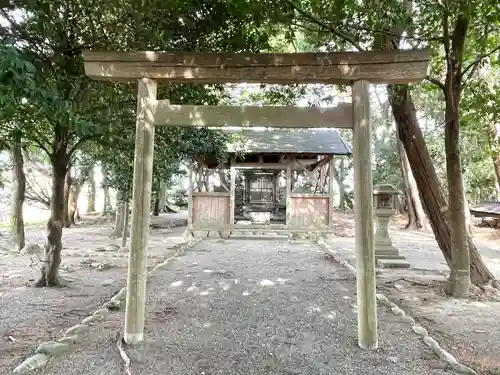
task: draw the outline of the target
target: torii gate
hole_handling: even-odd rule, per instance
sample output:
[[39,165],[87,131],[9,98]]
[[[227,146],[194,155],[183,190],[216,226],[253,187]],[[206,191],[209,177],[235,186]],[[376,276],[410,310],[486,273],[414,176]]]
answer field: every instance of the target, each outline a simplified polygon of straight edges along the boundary
[[[131,229],[131,245],[128,272],[124,341],[129,344],[135,344],[143,340],[146,285],[146,250],[148,242],[155,126],[226,126],[230,125],[284,127],[340,127],[336,122],[353,128],[355,239],[357,273],[358,343],[362,349],[376,349],[378,345],[376,299],[376,283],[372,217],[372,165],[369,83],[398,84],[422,81],[426,76],[429,60],[428,50],[408,50],[404,51],[320,53],[253,54],[244,53],[230,54],[173,53],[161,52],[84,52],[85,74],[94,79],[113,81],[138,79],[138,89]],[[242,107],[171,105],[168,100],[157,100],[157,80],[175,84],[192,83],[202,84],[247,83],[291,84],[296,83],[312,83],[352,85],[352,105],[334,108]]]

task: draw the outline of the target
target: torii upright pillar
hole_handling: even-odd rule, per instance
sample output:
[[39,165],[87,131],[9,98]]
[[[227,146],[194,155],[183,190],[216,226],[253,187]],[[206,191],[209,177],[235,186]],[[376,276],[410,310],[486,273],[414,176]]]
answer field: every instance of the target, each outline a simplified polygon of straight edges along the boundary
[[156,81],[146,78],[141,78],[138,83],[137,111],[133,183],[131,228],[130,251],[128,269],[124,337],[124,342],[133,345],[143,341],[147,272],[147,250],[151,205],[153,166],[154,136],[155,132],[153,106],[156,101],[157,87]]
[[353,119],[353,150],[354,184],[355,241],[357,278],[358,329],[358,345],[363,349],[376,349],[378,345],[377,322],[376,284],[375,252],[374,252],[372,215],[373,209],[373,203],[372,192],[373,188],[372,177],[372,133],[370,119],[369,90],[369,81],[356,81],[352,87]]

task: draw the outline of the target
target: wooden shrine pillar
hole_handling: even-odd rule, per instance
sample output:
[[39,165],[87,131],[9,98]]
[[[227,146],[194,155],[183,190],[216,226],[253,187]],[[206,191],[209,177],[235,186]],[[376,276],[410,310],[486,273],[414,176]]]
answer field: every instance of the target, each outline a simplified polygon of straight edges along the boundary
[[331,155],[329,161],[329,169],[328,174],[329,182],[328,186],[329,190],[328,192],[329,198],[329,206],[328,229],[330,233],[333,233],[334,225],[334,188],[335,180],[334,176],[335,172],[335,160],[333,155]]
[[373,222],[372,214],[373,210],[372,185],[372,133],[370,119],[369,88],[369,81],[356,81],[352,87],[353,119],[353,150],[354,184],[355,240],[357,279],[358,330],[358,345],[363,349],[376,349],[378,345],[375,259],[373,236]]
[[235,216],[235,194],[236,176],[236,172],[235,159],[231,157],[230,164],[230,205],[229,222],[230,228],[233,224],[234,226]]
[[292,216],[291,207],[292,183],[292,177],[293,179],[292,172],[292,167],[293,159],[287,156],[286,161],[287,172],[286,183],[286,197],[285,195],[286,201],[286,219],[285,226],[288,227],[291,225],[291,218]]
[[193,193],[194,181],[193,176],[194,162],[189,163],[188,178],[188,218],[187,235],[190,237],[193,226]]
[[124,337],[124,341],[128,344],[135,345],[143,340],[147,273],[147,249],[150,219],[153,169],[154,133],[154,117],[153,108],[157,93],[157,82],[148,78],[141,78],[138,83],[137,110],[133,183],[131,228],[130,249],[128,269]]

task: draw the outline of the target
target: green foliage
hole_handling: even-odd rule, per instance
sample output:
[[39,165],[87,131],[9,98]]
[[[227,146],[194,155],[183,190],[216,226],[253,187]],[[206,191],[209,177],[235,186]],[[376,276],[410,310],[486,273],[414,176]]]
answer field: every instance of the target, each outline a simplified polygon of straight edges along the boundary
[[10,148],[10,144],[15,140],[19,139],[18,135],[22,130],[22,126],[29,121],[24,110],[26,106],[26,101],[33,93],[35,89],[34,81],[35,73],[35,67],[25,59],[12,45],[9,41],[2,41],[0,44],[0,105],[2,109],[0,112],[0,150],[5,150]]
[[[430,73],[433,80],[421,85],[412,86],[412,95],[418,106],[420,122],[424,123],[424,131],[428,147],[444,186],[446,186],[443,132],[444,126],[444,93],[441,87],[445,81],[445,72],[452,59],[463,51],[455,40],[464,30],[459,28],[464,24],[467,37],[463,52],[463,86],[461,106],[461,137],[462,163],[467,191],[472,199],[491,194],[495,189],[492,157],[498,155],[500,131],[494,129],[498,121],[497,114],[499,92],[495,84],[498,80],[500,48],[500,11],[495,1],[419,2],[407,2],[392,0],[379,0],[376,6],[364,7],[357,2],[348,1],[290,0],[275,1],[273,6],[267,0],[260,0],[258,4],[266,4],[273,9],[288,5],[288,12],[280,20],[288,34],[301,35],[301,40],[319,50],[359,50],[378,49],[394,41],[398,25],[405,25],[404,47],[429,47],[431,55]],[[375,166],[375,178],[396,182],[397,167],[393,132],[385,142],[375,136],[376,161]],[[409,14],[405,8],[411,4],[414,8]],[[445,54],[450,47],[455,55]]]
[[[201,51],[285,51],[344,50],[380,48],[392,34],[395,25],[404,21],[408,25],[405,43],[414,47],[428,46],[431,50],[431,75],[443,81],[446,64],[443,41],[443,16],[453,26],[464,2],[449,2],[450,9],[444,9],[439,2],[427,1],[415,3],[411,19],[405,19],[404,1],[380,0],[376,6],[365,7],[354,1],[287,0],[171,1],[148,0],[141,2],[120,1],[91,3],[80,0],[43,0],[34,2],[11,1],[1,10],[7,26],[0,28],[0,97],[1,111],[0,148],[8,149],[15,136],[21,134],[26,145],[34,144],[51,155],[56,144],[62,145],[68,155],[74,155],[73,164],[84,154],[94,162],[102,162],[110,167],[110,185],[129,196],[133,164],[136,94],[136,84],[113,83],[90,81],[84,74],[81,53],[83,49]],[[461,104],[462,152],[467,189],[471,194],[478,189],[489,195],[495,177],[491,159],[500,149],[499,139],[490,130],[498,121],[499,95],[498,84],[500,35],[498,29],[499,11],[495,1],[468,1],[471,13],[465,55],[466,83]],[[159,87],[159,97],[169,98],[174,104],[203,104],[234,103],[237,95],[239,103],[292,105],[301,102],[311,105],[333,104],[332,89],[301,85],[230,88],[229,92],[220,86],[184,85]],[[172,180],[183,162],[207,153],[214,153],[222,159],[229,139],[219,133],[205,129],[169,128],[156,129],[153,190],[158,190],[160,183]],[[435,84],[412,87],[413,96],[425,123],[425,137],[439,175],[444,177],[443,114],[443,93]],[[384,122],[384,131],[374,134],[375,160],[375,179],[401,185],[397,148],[391,122],[377,115],[372,119],[378,129]],[[341,135],[349,141],[351,132],[342,130]],[[22,17],[13,17],[12,10]]]

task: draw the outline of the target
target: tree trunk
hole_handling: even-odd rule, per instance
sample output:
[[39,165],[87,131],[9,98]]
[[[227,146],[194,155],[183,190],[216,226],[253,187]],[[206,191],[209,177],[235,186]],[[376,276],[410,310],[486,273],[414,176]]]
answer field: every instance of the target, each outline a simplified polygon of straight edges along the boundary
[[65,182],[68,162],[68,158],[63,151],[52,156],[52,167],[53,171],[52,178],[52,189],[51,198],[50,217],[47,223],[46,232],[47,230],[46,240],[44,250],[44,261],[41,270],[41,278],[36,282],[35,286],[41,287],[46,286],[53,287],[61,285],[59,278],[59,268],[61,261],[62,239],[63,222],[65,210]]
[[203,165],[197,164],[194,171],[195,175],[196,189],[196,191],[201,192],[203,191],[203,185],[204,179],[203,177],[204,173],[204,169]]
[[103,181],[102,185],[104,196],[104,203],[102,211],[102,216],[108,216],[112,211],[111,201],[109,187],[109,181],[108,170],[107,166],[103,163],[102,162],[101,169],[102,169]]
[[159,216],[160,210],[160,200],[159,198],[155,198],[153,210],[153,216]]
[[210,174],[210,170],[206,169],[205,170],[203,176],[203,182],[205,187],[205,191],[208,192],[209,192],[210,188],[209,190],[210,185],[209,180]]
[[103,187],[104,197],[104,202],[102,214],[103,216],[107,216],[113,211],[111,203],[111,200],[109,187],[110,186],[106,185]]
[[70,170],[69,169],[65,178],[64,195],[64,204],[63,221],[64,227],[69,228],[71,225],[70,215],[69,200],[73,181]]
[[467,244],[468,233],[465,212],[463,179],[459,143],[460,138],[459,105],[460,101],[459,86],[457,89],[454,84],[447,83],[448,90],[445,94],[446,107],[445,116],[445,141],[446,163],[446,170],[448,186],[448,210],[447,214],[450,221],[450,232],[452,255],[452,262],[450,280],[450,291],[452,295],[459,297],[467,297],[470,287],[469,250]]
[[122,235],[124,222],[125,210],[125,205],[122,196],[122,194],[118,193],[117,197],[116,208],[115,225],[113,230],[109,236],[110,237],[118,237]]
[[492,157],[495,172],[497,180],[497,196],[499,195],[500,191],[500,153]]
[[160,186],[159,197],[159,212],[167,212],[166,209],[166,201],[167,189],[167,185],[166,183],[162,183]]
[[[421,131],[418,125],[415,106],[409,92],[408,85],[387,85],[392,110],[398,129],[399,137],[404,146],[422,200],[423,206],[429,220],[438,244],[450,269],[452,269],[452,257],[454,245],[460,240],[465,240],[470,256],[469,263],[470,279],[475,285],[480,286],[496,280],[486,266],[471,239],[463,228],[465,238],[459,238],[460,234],[455,230],[455,237],[452,242],[449,219],[445,214],[448,209],[446,199],[438,179]],[[405,6],[408,10],[408,18],[402,17],[403,22],[395,25],[392,35],[386,35],[381,38],[383,49],[390,50],[397,49],[400,41],[401,36],[406,27],[406,22],[410,19],[413,5],[413,1],[405,1]],[[459,192],[462,193],[462,185],[459,154],[453,149],[448,148],[446,153],[454,159],[450,165],[450,172],[456,170],[456,160],[458,160],[458,170],[460,174],[460,185]],[[453,202],[452,212],[455,219],[463,203],[463,194],[459,194],[460,203]],[[456,134],[447,134],[448,142]],[[454,226],[456,230],[459,226],[459,217]],[[457,191],[453,191],[452,197],[457,197]],[[444,38],[447,44],[450,38]],[[454,177],[450,176],[454,182]]]
[[[408,218],[408,222],[405,228],[423,229],[425,230],[427,226],[427,222],[420,198],[417,186],[411,169],[410,164],[403,145],[398,136],[397,143],[402,173],[405,185],[405,191],[407,210]],[[398,135],[398,126],[396,126],[396,134]]]
[[469,25],[470,9],[467,2],[463,2],[456,17],[453,33],[451,37],[447,22],[449,18],[448,10],[444,10],[443,21],[444,44],[446,53],[446,77],[443,89],[445,100],[445,139],[446,169],[448,188],[448,214],[450,222],[451,235],[452,263],[449,287],[452,294],[457,297],[468,297],[470,285],[470,258],[468,244],[468,229],[465,211],[465,195],[460,152],[460,107],[462,87],[462,65],[465,53],[465,44]]
[[[404,146],[422,201],[423,207],[428,217],[436,239],[446,261],[451,268],[452,251],[450,230],[448,219],[444,214],[447,208],[446,199],[433,166],[432,160],[427,149],[423,135],[417,121],[416,111],[407,85],[388,85],[388,93],[393,113],[398,129],[400,139]],[[471,238],[467,236],[467,241],[470,253],[470,264],[471,280],[475,285],[480,286],[496,280],[484,263]]]
[[469,203],[467,192],[465,187],[465,183],[463,180],[464,205],[464,212],[467,231],[468,236],[472,237],[474,232],[473,227],[472,220],[470,212]]
[[96,210],[95,204],[96,200],[96,188],[95,179],[94,168],[91,167],[89,171],[88,180],[88,195],[87,208],[87,212],[95,212]]
[[13,165],[12,183],[11,210],[11,218],[10,225],[12,240],[12,244],[15,246],[16,250],[21,250],[25,245],[24,217],[23,216],[23,206],[25,198],[26,182],[26,177],[24,171],[24,162],[20,140],[14,144],[11,150],[11,157]]
[[[495,122],[497,121],[492,120],[488,122],[488,129],[487,127],[489,145],[490,149],[494,149],[498,150],[500,143],[500,125]],[[498,152],[492,156],[492,160],[496,177],[497,183],[497,198],[500,193],[500,153]]]
[[127,200],[123,205],[124,209],[123,224],[122,234],[122,238],[121,247],[125,247],[127,243],[127,238],[129,230],[128,231],[129,211],[129,204]]
[[335,167],[333,170],[334,172],[334,177],[338,185],[339,189],[340,199],[339,208],[345,211],[346,207],[346,202],[350,200],[346,191],[345,192],[345,187],[343,181],[343,167],[344,169],[343,159],[341,159],[340,168],[340,174]]
[[71,224],[76,224],[76,221],[81,219],[79,214],[78,205],[78,201],[82,186],[80,183],[76,183],[71,186],[70,192],[69,205],[69,216]]

